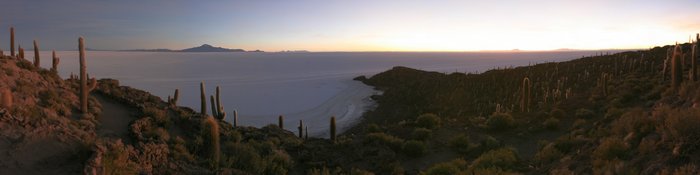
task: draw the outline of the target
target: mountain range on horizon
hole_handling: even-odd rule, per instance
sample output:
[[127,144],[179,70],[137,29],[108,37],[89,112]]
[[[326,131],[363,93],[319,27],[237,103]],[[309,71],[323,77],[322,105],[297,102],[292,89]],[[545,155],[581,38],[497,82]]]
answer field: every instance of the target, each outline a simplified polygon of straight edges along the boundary
[[219,47],[214,46],[207,44],[203,44],[203,45],[195,47],[180,50],[164,49],[140,49],[120,50],[117,51],[127,51],[146,52],[264,52],[260,50],[247,51],[242,49],[234,49]]

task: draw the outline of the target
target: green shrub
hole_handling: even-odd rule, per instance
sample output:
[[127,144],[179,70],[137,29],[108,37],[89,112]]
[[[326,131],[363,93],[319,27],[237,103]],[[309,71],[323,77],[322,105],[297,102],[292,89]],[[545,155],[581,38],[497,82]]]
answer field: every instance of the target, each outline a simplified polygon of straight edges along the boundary
[[608,138],[603,141],[596,149],[593,153],[594,156],[599,159],[606,160],[620,159],[624,159],[628,156],[628,152],[629,146],[625,144],[622,140],[615,138]]
[[450,141],[450,146],[457,152],[463,154],[467,154],[471,149],[472,145],[470,142],[469,137],[465,134],[460,134],[460,135],[453,137]]
[[622,135],[626,135],[631,132],[633,132],[640,136],[644,136],[651,132],[655,130],[655,123],[651,117],[651,116],[646,113],[642,108],[634,108],[625,113],[618,118],[612,125],[612,130],[615,134]]
[[427,149],[427,148],[426,144],[420,141],[414,140],[408,140],[410,141],[406,141],[402,147],[403,153],[411,157],[418,157],[422,156],[426,153]]
[[581,108],[576,111],[575,116],[578,118],[589,119],[594,117],[596,113],[590,110]]
[[555,130],[558,129],[559,125],[559,121],[560,122],[557,118],[552,117],[548,119],[543,122],[544,127],[551,130]]
[[415,128],[412,134],[412,138],[416,140],[419,140],[423,141],[427,140],[432,136],[432,132],[430,129],[422,128]]
[[428,114],[423,114],[419,116],[416,120],[416,125],[419,127],[427,128],[428,129],[432,129],[440,127],[441,123],[441,119],[436,115],[435,114],[427,113]]
[[470,167],[470,169],[494,168],[512,169],[517,164],[519,160],[516,151],[512,148],[500,148],[498,149],[489,151],[483,154],[476,159],[474,161]]
[[467,167],[467,163],[465,160],[461,159],[456,159],[449,162],[438,163],[434,165],[429,168],[424,172],[420,173],[423,175],[450,175],[459,174],[460,172],[466,170],[463,168]]
[[493,113],[488,119],[486,122],[488,127],[493,130],[507,130],[511,128],[515,125],[515,121],[513,117],[510,114],[506,113]]
[[501,145],[500,141],[495,138],[491,136],[486,136],[486,137],[482,139],[480,144],[480,148],[482,151],[486,151],[491,150],[496,148],[501,147]]
[[558,108],[553,108],[555,109],[551,109],[553,110],[551,111],[549,116],[555,118],[559,119],[563,118],[566,114],[564,111]]
[[548,164],[552,162],[556,161],[563,157],[563,153],[557,149],[553,143],[550,143],[543,147],[539,152],[535,154],[534,159],[537,162],[543,164]]
[[376,124],[372,123],[372,124],[367,125],[366,129],[365,129],[367,133],[373,133],[382,132],[381,128]]
[[401,146],[402,146],[404,141],[402,139],[383,133],[371,133],[366,136],[364,143],[376,143],[387,146],[392,149],[396,151],[396,150],[400,150]]

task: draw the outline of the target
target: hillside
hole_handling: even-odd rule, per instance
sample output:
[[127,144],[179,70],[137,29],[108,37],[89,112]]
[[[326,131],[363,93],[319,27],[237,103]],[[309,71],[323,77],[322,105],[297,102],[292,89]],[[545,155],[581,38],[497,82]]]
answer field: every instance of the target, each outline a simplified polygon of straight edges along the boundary
[[[178,91],[165,101],[145,91],[119,85],[116,79],[91,80],[86,74],[86,87],[81,88],[80,75],[62,79],[56,73],[56,68],[43,69],[19,56],[0,56],[0,129],[0,172],[11,174],[329,174],[631,174],[698,174],[700,122],[700,82],[692,79],[691,44],[658,47],[648,50],[587,57],[565,62],[492,70],[479,74],[429,72],[403,67],[397,67],[369,78],[361,77],[356,79],[381,90],[384,94],[371,97],[378,103],[376,108],[365,113],[363,121],[345,133],[331,136],[331,140],[298,136],[275,125],[258,128],[237,126],[224,120],[238,115],[223,113],[223,106],[215,105],[214,92],[202,93],[202,110],[178,106]],[[81,99],[81,89],[88,89],[85,104]]]

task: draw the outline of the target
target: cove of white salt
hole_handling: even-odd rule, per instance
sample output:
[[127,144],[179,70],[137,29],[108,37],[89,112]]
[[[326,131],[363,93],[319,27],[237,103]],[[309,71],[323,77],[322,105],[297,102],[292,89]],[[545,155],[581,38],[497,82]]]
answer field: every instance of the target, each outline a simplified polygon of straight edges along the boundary
[[[284,115],[285,129],[296,132],[299,120],[303,120],[309,131],[309,136],[327,137],[330,116],[335,116],[341,132],[357,122],[362,113],[374,105],[368,96],[378,93],[373,88],[351,79],[361,75],[370,76],[390,69],[395,66],[403,66],[431,71],[448,72],[480,72],[497,67],[520,66],[537,63],[569,60],[595,54],[601,51],[531,52],[453,52],[441,53],[419,52],[331,52],[309,53],[193,53],[87,51],[87,71],[93,77],[118,79],[124,85],[145,90],[164,99],[173,95],[174,89],[180,89],[179,105],[186,106],[198,111],[200,107],[199,82],[205,81],[207,95],[214,95],[216,85],[221,87],[222,102],[228,115],[227,120],[231,121],[234,108],[239,111],[239,124],[259,127],[271,124],[277,124],[277,116]],[[66,79],[71,73],[79,73],[78,56],[77,51],[59,51],[58,55],[61,59],[59,66],[59,74]],[[41,52],[42,67],[47,68],[51,67],[51,52]]]

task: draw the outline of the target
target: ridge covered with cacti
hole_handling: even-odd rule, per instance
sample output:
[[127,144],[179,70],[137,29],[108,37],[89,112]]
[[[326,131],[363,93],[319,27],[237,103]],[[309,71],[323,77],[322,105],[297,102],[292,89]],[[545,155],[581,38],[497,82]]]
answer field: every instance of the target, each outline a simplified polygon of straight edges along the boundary
[[[277,125],[272,117],[269,125],[261,128],[247,127],[238,122],[238,111],[233,110],[228,123],[221,95],[227,89],[217,86],[213,94],[205,93],[205,82],[200,83],[201,108],[196,110],[178,105],[179,88],[165,100],[144,91],[120,85],[118,80],[89,77],[88,67],[90,58],[85,54],[86,39],[78,38],[80,74],[63,79],[57,75],[60,58],[53,51],[51,68],[40,68],[38,41],[34,41],[34,62],[28,61],[21,46],[15,54],[14,28],[11,28],[10,55],[0,55],[0,133],[0,174],[367,174],[698,174],[700,159],[700,83],[697,79],[698,42],[633,51],[584,57],[570,61],[491,70],[478,74],[428,72],[404,67],[396,67],[368,78],[356,78],[384,92],[371,97],[377,102],[377,107],[366,112],[362,121],[344,133],[338,133],[335,116],[329,119],[329,139],[308,137],[308,125],[300,120],[297,134],[284,129],[284,116],[278,116]],[[126,122],[123,126],[108,122],[109,116]],[[124,116],[114,116],[113,111],[128,111]]]

